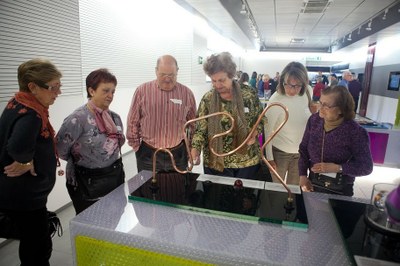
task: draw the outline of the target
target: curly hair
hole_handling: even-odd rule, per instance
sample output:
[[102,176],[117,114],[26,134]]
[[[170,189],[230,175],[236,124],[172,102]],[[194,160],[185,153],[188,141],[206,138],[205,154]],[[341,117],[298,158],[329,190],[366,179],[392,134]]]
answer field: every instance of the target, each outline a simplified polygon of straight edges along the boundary
[[227,73],[229,78],[231,79],[235,77],[236,73],[236,65],[234,61],[233,60],[232,55],[228,52],[223,52],[219,54],[214,54],[208,57],[206,61],[203,66],[205,73],[209,76],[219,72],[223,72]]

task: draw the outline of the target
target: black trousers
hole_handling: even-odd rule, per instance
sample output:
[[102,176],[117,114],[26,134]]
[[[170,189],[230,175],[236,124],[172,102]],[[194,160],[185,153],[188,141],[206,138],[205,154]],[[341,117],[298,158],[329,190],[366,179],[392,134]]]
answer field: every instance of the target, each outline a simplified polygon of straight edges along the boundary
[[84,199],[83,193],[81,190],[80,186],[74,186],[70,184],[67,183],[66,185],[68,192],[69,195],[72,201],[76,214],[76,215],[80,213],[84,210],[89,207],[97,201],[98,200],[89,200],[85,198]]
[[247,167],[239,168],[224,168],[222,172],[220,172],[214,169],[208,167],[204,167],[204,173],[207,174],[222,176],[235,177],[246,179],[251,179],[256,180],[258,175],[257,174],[260,168],[260,164],[255,165]]
[[19,257],[21,262],[21,266],[48,266],[52,251],[52,240],[49,234],[49,228],[47,210],[45,207],[34,211],[7,211],[17,226],[21,236],[19,247]]
[[[144,170],[153,171],[153,156],[156,150],[149,145],[144,142],[143,141],[139,149],[136,153],[137,166],[138,172]],[[177,167],[180,170],[186,170],[188,166],[188,156],[184,140],[177,146],[169,149],[173,156]],[[168,153],[163,151],[158,151],[156,157],[156,172],[177,172],[173,167],[171,159]]]

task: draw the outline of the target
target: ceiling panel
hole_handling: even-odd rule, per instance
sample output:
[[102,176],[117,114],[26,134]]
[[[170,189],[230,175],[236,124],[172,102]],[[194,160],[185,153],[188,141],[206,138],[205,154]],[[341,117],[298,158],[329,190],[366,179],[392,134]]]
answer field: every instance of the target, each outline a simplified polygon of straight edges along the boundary
[[[266,47],[271,49],[275,47],[286,48],[295,47],[289,42],[293,38],[305,38],[305,43],[296,45],[296,47],[323,49],[327,50],[336,41],[341,40],[350,33],[356,34],[358,28],[362,25],[361,36],[366,37],[372,34],[377,34],[376,28],[370,32],[364,31],[369,19],[373,19],[373,25],[380,26],[380,36],[394,34],[392,29],[385,33],[385,29],[394,24],[400,24],[400,0],[329,0],[329,4],[324,13],[302,13],[306,2],[311,0],[222,0],[218,1],[212,0],[176,0],[177,3],[186,3],[201,14],[227,36],[235,41],[245,49],[254,49],[255,37],[246,21],[249,17],[240,13],[243,3],[253,17],[260,34]],[[396,12],[390,12],[392,18],[390,26],[387,21],[381,21],[386,8],[391,8],[396,6]],[[352,44],[346,41],[342,43],[339,47]],[[397,4],[399,7],[397,12]]]

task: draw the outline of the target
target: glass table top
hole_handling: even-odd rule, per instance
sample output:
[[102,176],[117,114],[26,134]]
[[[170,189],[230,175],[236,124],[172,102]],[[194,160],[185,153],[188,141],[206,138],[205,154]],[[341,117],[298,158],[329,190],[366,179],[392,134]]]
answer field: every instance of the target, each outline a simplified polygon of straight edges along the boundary
[[369,265],[393,265],[398,265],[400,262],[400,231],[394,234],[393,230],[385,230],[370,223],[368,214],[372,205],[363,203],[336,199],[329,199],[329,203],[333,211],[337,223],[340,229],[348,254],[354,265],[367,265],[364,263],[373,262],[376,264],[366,264]]
[[295,229],[308,230],[308,221],[307,214],[304,207],[303,197],[299,188],[295,186],[291,187],[293,195],[293,202],[288,201],[288,194],[281,184],[252,180],[191,173],[184,174],[174,173],[157,173],[155,180],[151,178],[137,189],[130,194],[129,199],[132,201],[138,201],[167,206],[209,215],[214,215],[258,222],[268,222],[278,224]]

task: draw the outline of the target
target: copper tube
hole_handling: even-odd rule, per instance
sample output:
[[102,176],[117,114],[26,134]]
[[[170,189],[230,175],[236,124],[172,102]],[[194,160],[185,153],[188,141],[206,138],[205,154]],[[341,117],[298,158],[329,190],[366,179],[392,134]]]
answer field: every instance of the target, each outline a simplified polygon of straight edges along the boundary
[[189,164],[187,170],[181,170],[176,167],[176,164],[172,154],[167,148],[158,148],[153,155],[153,168],[152,183],[156,183],[156,155],[159,151],[163,151],[168,153],[171,159],[174,169],[179,173],[183,174],[187,173],[191,171],[193,167],[193,158],[192,158],[188,140],[187,138],[186,129],[189,124],[204,119],[215,116],[222,115],[226,115],[231,121],[231,125],[230,129],[224,132],[216,134],[210,139],[209,143],[210,151],[215,155],[220,157],[224,157],[233,154],[245,145],[246,145],[247,141],[251,139],[258,126],[263,118],[265,114],[271,107],[278,106],[282,108],[285,113],[285,117],[283,121],[277,128],[268,138],[261,148],[261,154],[262,160],[266,163],[269,168],[276,176],[280,182],[288,192],[288,201],[291,202],[293,201],[292,192],[277,172],[273,168],[265,157],[263,151],[265,147],[276,135],[281,129],[287,121],[289,116],[287,107],[282,104],[278,103],[272,103],[267,106],[262,112],[259,116],[256,122],[248,135],[244,141],[237,147],[229,152],[220,154],[217,153],[212,146],[212,142],[217,138],[229,134],[233,129],[235,120],[232,115],[226,112],[218,112],[214,113],[204,116],[189,120],[185,124],[183,128],[184,136],[184,140],[189,159]]
[[[261,154],[262,160],[266,163],[269,168],[278,178],[280,182],[288,192],[288,201],[293,201],[292,193],[288,186],[285,183],[278,173],[273,168],[265,157],[263,151],[265,147],[275,136],[281,129],[287,121],[289,115],[288,110],[286,106],[280,103],[271,103],[262,111],[252,129],[246,139],[236,148],[226,153],[218,154],[214,149],[211,144],[214,139],[223,135],[227,134],[226,132],[217,134],[210,139],[209,146],[212,153],[217,156],[222,157],[230,155],[234,153],[244,146],[247,142],[247,141],[251,139],[253,134],[257,129],[257,127],[261,121],[267,111],[272,107],[277,106],[282,108],[285,112],[285,116],[283,121],[264,143],[261,149]],[[232,128],[228,131],[230,132]],[[234,119],[232,123],[233,125]]]
[[210,117],[222,115],[228,116],[228,117],[232,122],[231,128],[223,133],[219,133],[218,136],[221,136],[229,134],[233,129],[234,123],[234,119],[231,114],[230,114],[226,112],[217,112],[211,114],[193,119],[190,120],[186,122],[183,128],[185,146],[188,154],[189,160],[189,164],[187,169],[185,170],[181,170],[177,168],[175,161],[172,154],[169,149],[165,148],[159,148],[154,152],[153,157],[153,162],[152,183],[156,183],[156,155],[159,151],[163,151],[168,153],[171,159],[172,165],[175,170],[179,173],[184,174],[190,172],[193,168],[193,157],[192,159],[189,143],[186,132],[186,129],[189,124],[196,122],[200,120],[209,118]]

